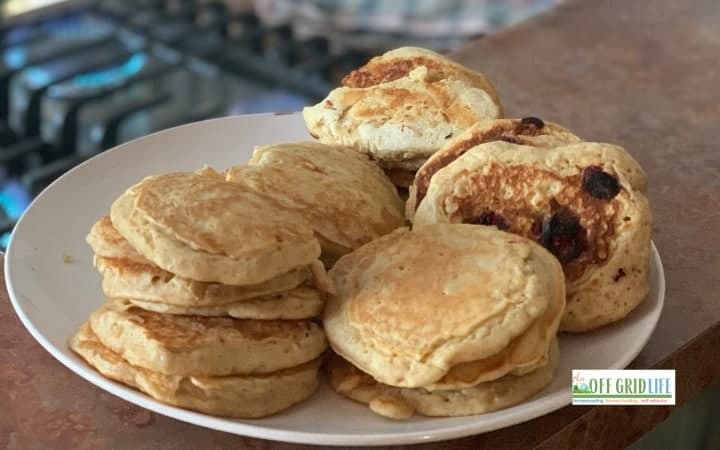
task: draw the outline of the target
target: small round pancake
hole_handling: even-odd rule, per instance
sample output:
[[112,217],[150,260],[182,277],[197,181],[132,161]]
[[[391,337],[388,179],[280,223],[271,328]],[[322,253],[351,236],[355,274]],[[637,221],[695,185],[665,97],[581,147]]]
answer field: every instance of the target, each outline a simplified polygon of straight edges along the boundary
[[378,161],[426,158],[439,149],[451,138],[478,121],[502,117],[502,110],[495,92],[482,74],[475,73],[433,52],[415,49],[406,49],[391,55],[383,55],[346,77],[342,86],[331,91],[326,99],[315,105],[304,108],[303,117],[310,134],[323,143],[348,146],[373,155]]
[[492,381],[481,383],[469,388],[454,390],[431,391],[421,388],[399,388],[379,383],[341,358],[335,355],[330,362],[330,381],[333,388],[341,394],[359,402],[367,404],[374,413],[393,419],[407,419],[415,412],[428,416],[459,416],[483,414],[512,406],[525,401],[549,385],[553,381],[559,360],[558,341],[554,338],[546,357],[546,363],[535,370],[520,376],[508,375]]
[[308,319],[321,316],[325,300],[325,295],[316,289],[309,287],[298,287],[285,292],[255,297],[236,302],[207,306],[187,306],[140,300],[132,298],[112,298],[115,302],[124,307],[136,306],[149,311],[166,314],[206,316],[215,317],[223,317],[228,316],[239,319],[272,320],[291,320]]
[[103,216],[92,226],[90,231],[86,238],[86,242],[90,245],[95,254],[103,257],[123,259],[142,264],[152,264],[149,260],[136,251],[124,237],[118,233],[114,227],[109,216]]
[[160,314],[133,307],[127,309],[110,301],[91,315],[90,324],[94,332],[103,344],[120,355],[131,364],[168,375],[193,375],[216,376],[243,374],[267,373],[295,366],[317,358],[328,346],[322,329],[316,323],[309,321],[267,320],[244,320],[229,318]]
[[566,278],[567,305],[559,330],[577,332],[588,331],[624,318],[645,298],[649,290],[649,258],[652,215],[648,201],[643,192],[646,176],[639,164],[622,148],[610,144],[585,142],[558,147],[540,148],[497,141],[477,145],[434,174],[426,196],[419,205],[414,218],[416,225],[439,223],[476,223],[495,222],[511,233],[535,240],[545,246],[561,260]]
[[126,191],[111,207],[112,225],[138,252],[164,270],[195,281],[215,282],[232,285],[243,285],[260,283],[298,267],[308,265],[320,256],[320,247],[310,225],[297,213],[284,209],[271,199],[238,184],[226,182],[218,178],[191,173],[173,173],[148,177]]
[[96,268],[103,276],[103,293],[110,298],[129,298],[143,301],[164,303],[181,307],[211,307],[230,304],[269,295],[279,294],[298,287],[304,283],[313,284],[313,275],[308,267],[298,268],[267,281],[258,284],[243,286],[223,285],[225,284],[200,282],[176,276],[151,264],[143,264],[119,258],[108,258],[96,255],[94,259]]
[[105,216],[93,225],[87,240],[95,252],[94,265],[103,276],[103,290],[106,296],[112,298],[131,298],[137,300],[160,302],[178,306],[210,306],[230,303],[265,295],[284,292],[308,282],[321,291],[330,293],[334,292],[332,284],[321,262],[315,261],[309,266],[298,268],[267,281],[255,285],[237,286],[200,282],[177,276],[158,267],[137,253],[121,235],[113,227],[109,217]]
[[395,386],[418,387],[438,381],[457,364],[484,359],[496,354],[529,329],[553,303],[564,298],[564,280],[560,265],[552,255],[534,242],[484,226],[442,224],[418,227],[412,231],[401,229],[376,240],[341,258],[329,274],[335,281],[337,295],[327,301],[324,324],[329,341],[336,352],[381,382]]
[[430,180],[435,173],[459,157],[468,150],[482,143],[497,141],[513,142],[533,147],[550,147],[581,142],[581,139],[562,126],[533,117],[529,117],[521,119],[501,119],[482,121],[475,124],[446,143],[439,151],[435,153],[419,168],[411,188],[406,213],[408,219],[412,221],[417,205],[422,201],[426,194]]
[[283,207],[296,212],[312,225],[323,249],[323,256],[336,259],[369,241],[388,233],[404,224],[404,205],[395,188],[376,164],[366,156],[348,148],[329,146],[313,142],[296,142],[257,147],[248,166],[235,166],[227,170],[226,179],[271,197]]
[[115,352],[104,346],[86,322],[70,340],[70,348],[103,375],[137,389],[164,403],[212,415],[240,418],[259,418],[277,413],[309,397],[317,388],[320,359],[318,358],[298,366],[267,374],[249,375],[237,375],[218,377],[168,375],[155,372],[131,364]]

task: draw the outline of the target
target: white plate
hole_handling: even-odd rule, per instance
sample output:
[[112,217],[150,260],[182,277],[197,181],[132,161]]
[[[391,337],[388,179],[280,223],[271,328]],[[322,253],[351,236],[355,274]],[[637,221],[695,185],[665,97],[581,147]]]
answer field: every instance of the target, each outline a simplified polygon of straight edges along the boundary
[[371,445],[425,442],[482,433],[533,419],[570,404],[570,369],[624,368],[638,354],[653,332],[662,310],[665,287],[661,261],[653,245],[650,295],[625,321],[594,333],[560,337],[561,361],[555,382],[531,400],[514,407],[485,415],[453,418],[415,418],[402,422],[386,420],[370,412],[367,407],[340,397],[324,386],[308,401],[282,414],[267,419],[247,421],[217,418],[164,405],[136,391],[102,377],[66,348],[67,339],[104,300],[100,286],[100,276],[93,270],[91,252],[84,239],[93,222],[108,212],[110,204],[127,187],[149,174],[195,169],[206,163],[221,168],[248,161],[254,145],[308,139],[300,115],[295,114],[233,117],[188,125],[139,139],[102,154],[74,169],[55,182],[36,199],[15,228],[5,261],[5,276],[12,303],[25,326],[43,347],[68,368],[102,389],[155,412],[197,425],[243,435],[290,442],[339,445]]

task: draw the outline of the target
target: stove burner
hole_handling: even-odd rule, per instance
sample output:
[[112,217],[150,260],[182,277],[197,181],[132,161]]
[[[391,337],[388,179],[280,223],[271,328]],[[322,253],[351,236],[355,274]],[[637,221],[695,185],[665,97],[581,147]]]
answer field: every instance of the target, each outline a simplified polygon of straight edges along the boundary
[[116,84],[124,80],[137,74],[142,69],[146,62],[146,54],[139,53],[133,55],[121,65],[116,67],[78,75],[71,79],[71,83],[79,88],[97,88]]
[[176,125],[230,114],[298,110],[323,98],[340,76],[367,59],[369,55],[329,53],[329,42],[319,38],[299,42],[287,26],[266,27],[253,13],[236,13],[219,1],[184,0],[180,3],[163,0],[145,1],[101,0],[86,6],[87,2],[44,16],[40,13],[32,22],[0,24],[0,249],[6,245],[7,234],[34,195],[67,170],[101,151],[135,137]]

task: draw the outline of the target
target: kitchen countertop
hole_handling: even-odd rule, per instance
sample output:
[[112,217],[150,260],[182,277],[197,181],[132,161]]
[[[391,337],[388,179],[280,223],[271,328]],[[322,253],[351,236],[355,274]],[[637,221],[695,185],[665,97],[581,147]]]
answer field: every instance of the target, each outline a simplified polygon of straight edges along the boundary
[[[653,238],[663,259],[667,281],[666,306],[655,333],[631,367],[635,368],[676,368],[678,403],[682,404],[712,384],[720,383],[720,275],[720,150],[714,138],[720,125],[720,4],[714,0],[657,0],[651,4],[642,0],[572,1],[512,29],[470,44],[454,55],[457,60],[486,73],[498,88],[508,116],[536,116],[563,124],[585,139],[617,143],[631,152],[647,170],[651,184],[649,195],[654,213]],[[101,391],[64,368],[34,341],[14,314],[4,288],[0,294],[0,448],[15,449],[223,449],[227,448],[296,449],[302,446],[239,437],[193,426],[146,411]],[[532,421],[492,433],[426,446],[433,449],[456,448],[621,448],[632,442],[669,415],[671,407],[568,407]]]

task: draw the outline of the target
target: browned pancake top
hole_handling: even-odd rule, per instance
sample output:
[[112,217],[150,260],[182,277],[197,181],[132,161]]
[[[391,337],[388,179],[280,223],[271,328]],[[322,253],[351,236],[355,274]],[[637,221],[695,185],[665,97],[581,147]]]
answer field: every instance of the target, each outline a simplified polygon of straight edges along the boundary
[[[451,222],[496,224],[500,228],[534,240],[547,247],[543,240],[543,225],[553,216],[567,216],[572,221],[577,221],[582,228],[578,237],[582,250],[578,255],[566,259],[560,258],[567,280],[572,281],[581,277],[589,265],[603,263],[609,257],[609,245],[615,232],[614,228],[615,218],[619,207],[617,199],[608,200],[595,198],[583,190],[581,176],[577,175],[563,177],[551,171],[527,166],[506,166],[492,162],[487,174],[477,173],[472,175],[473,190],[464,196],[456,198],[459,208],[451,218]],[[562,187],[553,197],[549,197],[543,205],[534,205],[530,202],[539,184],[546,184],[557,181]],[[514,193],[509,198],[503,194],[508,185]]]
[[550,135],[557,131],[556,127],[548,126],[540,119],[529,117],[521,119],[504,119],[496,120],[492,126],[475,128],[467,131],[455,141],[450,143],[431,157],[418,171],[415,178],[416,198],[415,206],[416,210],[425,196],[432,176],[438,171],[451,163],[471,148],[483,143],[500,140],[516,144],[532,146],[537,145],[529,137],[544,135]]
[[422,56],[408,58],[395,58],[390,60],[380,61],[372,61],[367,65],[352,71],[342,79],[341,85],[345,87],[358,88],[364,88],[377,85],[381,83],[393,81],[408,75],[415,67],[425,66],[433,73],[441,72],[441,67],[438,61]]
[[279,336],[295,336],[299,342],[313,334],[317,333],[318,326],[313,322],[305,320],[260,320],[238,319],[227,317],[210,317],[186,315],[175,315],[161,314],[144,310],[140,308],[132,307],[126,315],[128,321],[139,325],[150,339],[158,341],[170,349],[201,345],[206,341],[214,341],[218,335],[224,335],[226,340],[235,339],[243,339],[251,341],[271,340]]

